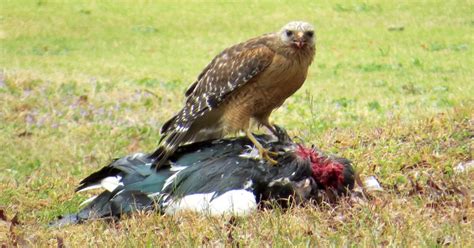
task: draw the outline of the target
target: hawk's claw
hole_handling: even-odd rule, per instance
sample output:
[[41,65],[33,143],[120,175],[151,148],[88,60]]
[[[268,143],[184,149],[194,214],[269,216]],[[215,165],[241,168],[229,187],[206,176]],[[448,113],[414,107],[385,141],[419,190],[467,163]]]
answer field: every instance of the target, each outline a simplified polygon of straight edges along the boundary
[[264,149],[260,150],[259,148],[259,153],[261,158],[266,160],[267,161],[272,165],[274,166],[278,164],[278,162],[272,158],[271,159],[271,155],[273,156],[277,156],[278,154],[279,153],[268,151],[270,150]]
[[277,156],[278,154],[279,153],[269,151],[269,150],[264,148],[258,141],[251,132],[250,132],[248,128],[246,131],[246,135],[255,146],[258,150],[259,154],[261,158],[266,160],[272,164],[272,165],[276,165],[278,162],[272,158],[271,159],[270,155]]

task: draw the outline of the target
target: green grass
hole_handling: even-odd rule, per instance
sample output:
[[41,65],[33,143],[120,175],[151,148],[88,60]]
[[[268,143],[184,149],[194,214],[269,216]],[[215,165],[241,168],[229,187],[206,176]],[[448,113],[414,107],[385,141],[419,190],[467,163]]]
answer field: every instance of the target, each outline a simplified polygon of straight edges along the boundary
[[[474,171],[455,175],[453,168],[458,162],[473,160],[474,114],[474,18],[474,4],[463,1],[357,1],[228,3],[126,3],[71,1],[68,5],[51,1],[2,1],[0,5],[0,152],[0,206],[11,219],[17,213],[21,223],[8,232],[8,223],[0,222],[0,244],[51,246],[62,240],[67,246],[194,245],[222,245],[226,244],[290,246],[441,246],[445,244],[461,247],[472,246],[474,240],[472,203]],[[214,55],[226,47],[254,36],[279,29],[287,21],[301,19],[314,23],[317,30],[317,54],[304,87],[272,116],[273,120],[310,143],[353,160],[362,177],[376,175],[386,191],[375,195],[373,200],[363,204],[346,202],[338,206],[297,207],[285,212],[274,210],[256,213],[249,217],[239,218],[235,227],[227,225],[228,218],[214,218],[190,214],[176,217],[142,214],[133,216],[116,225],[99,222],[50,230],[45,225],[57,215],[75,211],[86,196],[72,194],[80,179],[103,166],[111,159],[136,151],[151,151],[157,144],[161,124],[181,107],[184,91]]]

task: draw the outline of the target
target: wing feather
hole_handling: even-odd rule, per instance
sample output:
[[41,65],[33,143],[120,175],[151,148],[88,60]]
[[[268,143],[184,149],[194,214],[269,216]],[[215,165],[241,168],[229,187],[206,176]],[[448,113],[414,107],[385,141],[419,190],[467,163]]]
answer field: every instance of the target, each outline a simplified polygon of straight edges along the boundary
[[185,94],[186,98],[185,105],[181,111],[165,123],[161,129],[162,139],[160,146],[151,156],[155,160],[154,164],[157,169],[163,166],[169,156],[181,145],[187,142],[193,135],[191,126],[197,119],[221,105],[235,90],[251,81],[266,69],[272,62],[274,55],[274,51],[269,48],[266,44],[268,37],[264,36],[244,43],[238,44],[225,50],[214,58],[201,73],[198,78],[188,89]]
[[191,122],[219,105],[227,99],[227,96],[240,87],[244,85],[263,71],[271,64],[275,52],[263,44],[258,43],[254,44],[243,43],[227,49],[213,59],[210,63],[199,76],[197,81],[192,84],[186,92],[186,102],[185,106],[179,113],[164,124],[161,133],[164,134],[174,130],[182,121]]

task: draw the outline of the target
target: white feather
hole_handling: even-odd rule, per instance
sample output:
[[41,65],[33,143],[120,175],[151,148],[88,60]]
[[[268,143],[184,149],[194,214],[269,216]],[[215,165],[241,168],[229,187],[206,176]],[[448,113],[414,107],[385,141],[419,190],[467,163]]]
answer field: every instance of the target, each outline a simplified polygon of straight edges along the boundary
[[215,215],[231,214],[234,215],[245,215],[255,210],[257,207],[255,196],[252,192],[240,189],[242,190],[231,190],[211,200],[215,193],[195,194],[186,196],[175,201],[172,199],[165,211],[165,213],[170,215],[185,211],[193,211],[206,214]]
[[132,159],[137,159],[135,158],[143,156],[146,154],[140,153],[136,153],[131,156]]
[[364,183],[363,183],[366,189],[366,190],[371,191],[383,191],[383,189],[376,178],[373,176],[369,176],[369,177],[365,179]]
[[177,172],[182,170],[188,167],[189,166],[179,166],[172,164],[169,170],[173,172]]
[[81,203],[80,204],[79,206],[81,207],[82,206],[89,203],[90,202],[91,202],[98,196],[93,196],[87,199]]
[[161,192],[156,192],[148,194],[147,193],[147,197],[152,198],[157,196],[163,193]]
[[188,167],[186,166],[180,166],[175,164],[171,164],[171,166],[170,171],[175,172],[177,173],[175,173],[166,179],[164,184],[162,188],[162,190],[163,190],[174,181],[177,176],[181,170],[182,170]]
[[247,189],[251,188],[253,184],[252,180],[249,180],[245,182],[243,186],[243,189]]
[[121,182],[122,177],[120,176],[111,177],[113,176],[109,177],[107,177],[103,179],[102,179],[100,183],[103,188],[110,192],[114,191],[118,186],[122,186],[124,185],[123,182]]
[[281,177],[283,178],[276,179],[271,181],[268,185],[270,187],[271,187],[278,183],[284,185],[290,183],[290,181],[288,177]]
[[260,159],[260,157],[258,149],[254,146],[254,147],[247,145],[247,148],[244,153],[240,154],[239,157],[252,159],[256,160]]
[[81,192],[94,189],[102,188],[102,185],[101,187],[100,183],[96,184],[95,184],[82,189],[76,192]]

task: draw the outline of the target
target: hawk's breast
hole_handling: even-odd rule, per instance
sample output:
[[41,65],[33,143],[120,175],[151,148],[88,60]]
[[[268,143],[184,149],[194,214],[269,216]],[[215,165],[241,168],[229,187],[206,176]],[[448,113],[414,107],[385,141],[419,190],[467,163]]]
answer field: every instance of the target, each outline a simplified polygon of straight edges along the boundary
[[263,116],[267,116],[276,108],[282,105],[285,100],[299,89],[305,81],[309,64],[303,64],[299,62],[280,55],[276,55],[271,65],[264,71],[245,85],[234,92],[224,106],[225,109],[223,119],[226,130],[237,131],[247,128],[249,124],[250,118],[258,118]]

